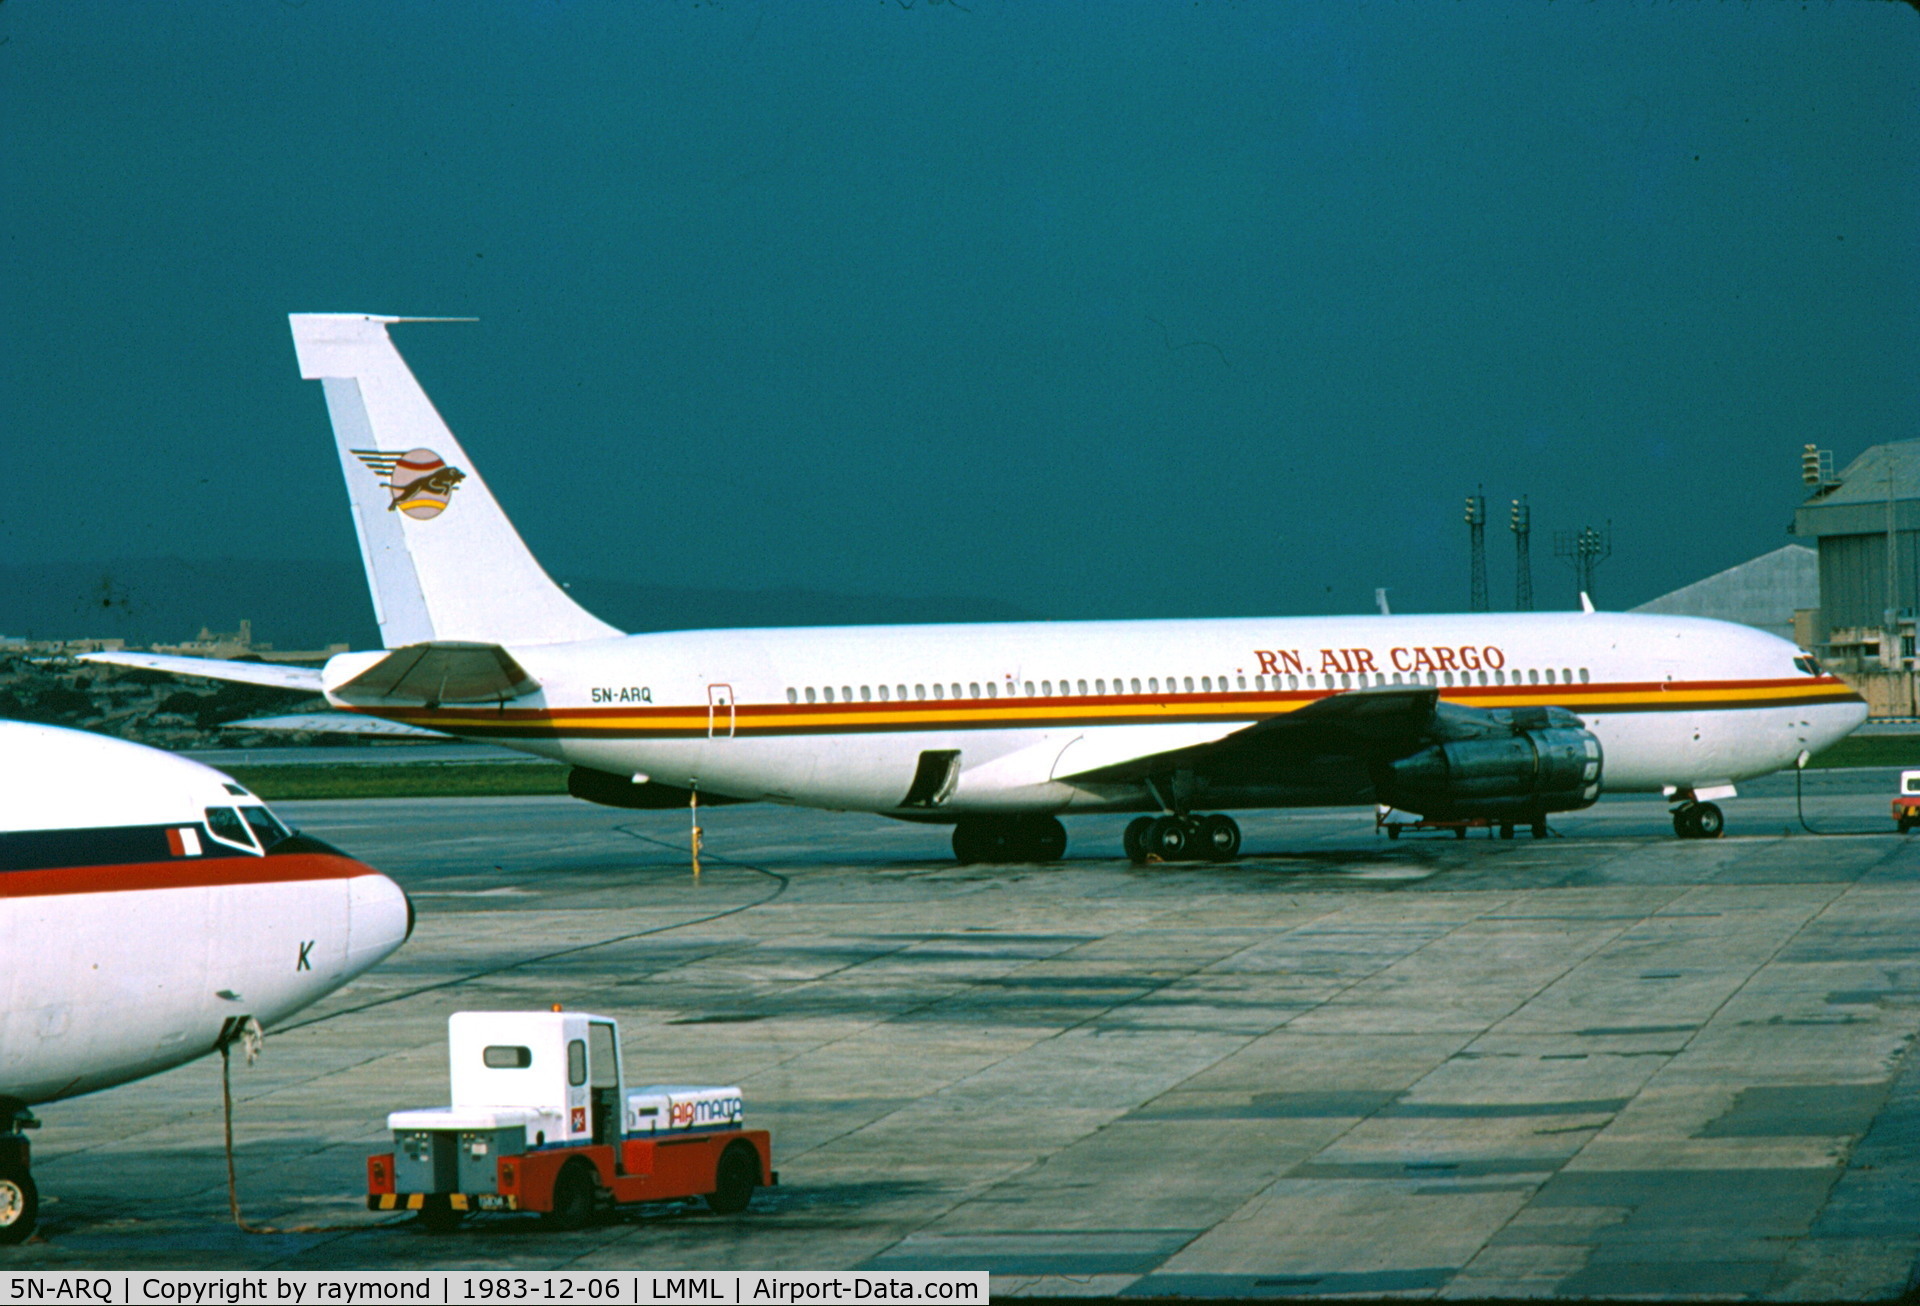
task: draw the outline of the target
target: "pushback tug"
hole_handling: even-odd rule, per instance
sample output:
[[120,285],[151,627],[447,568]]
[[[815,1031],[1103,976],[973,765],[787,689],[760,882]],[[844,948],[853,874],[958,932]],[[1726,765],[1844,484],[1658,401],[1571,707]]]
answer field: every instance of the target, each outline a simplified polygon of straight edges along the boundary
[[462,1012],[449,1017],[450,1107],[397,1111],[388,1116],[395,1150],[368,1158],[368,1207],[374,1211],[413,1210],[430,1231],[449,1231],[471,1211],[540,1211],[554,1228],[579,1229],[609,1207],[701,1197],[719,1215],[744,1211],[756,1187],[778,1183],[770,1164],[770,1133],[744,1128],[741,1088],[665,1085],[625,1088],[617,1023],[608,1017],[557,1009],[547,1012]]

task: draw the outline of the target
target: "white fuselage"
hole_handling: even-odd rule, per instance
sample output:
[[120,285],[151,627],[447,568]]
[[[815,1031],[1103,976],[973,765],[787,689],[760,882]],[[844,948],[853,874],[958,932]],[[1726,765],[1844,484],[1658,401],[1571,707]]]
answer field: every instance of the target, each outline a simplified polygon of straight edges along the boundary
[[407,937],[412,921],[405,896],[394,882],[332,849],[286,834],[258,800],[216,770],[156,750],[75,731],[0,721],[0,958],[0,1103],[30,1104],[67,1097],[156,1073],[209,1052],[232,1023],[250,1015],[268,1026],[342,985],[392,952]]
[[[1144,786],[1071,779],[1105,765],[1210,742],[1332,695],[1394,684],[1433,684],[1444,701],[1485,708],[1556,706],[1575,712],[1603,744],[1606,791],[1655,791],[1723,783],[1777,770],[1847,734],[1865,718],[1866,707],[1843,683],[1804,664],[1793,645],[1751,628],[1708,620],[1627,614],[1574,613],[1053,623],[678,632],[510,647],[539,691],[486,707],[368,708],[380,715],[553,757],[581,766],[734,797],[897,814],[924,751],[959,750],[962,768],[944,812],[1127,810],[1154,806]],[[1283,784],[1215,796],[1212,805],[1248,807],[1372,801],[1363,776],[1303,774]],[[332,692],[383,654],[338,656],[324,677]]]

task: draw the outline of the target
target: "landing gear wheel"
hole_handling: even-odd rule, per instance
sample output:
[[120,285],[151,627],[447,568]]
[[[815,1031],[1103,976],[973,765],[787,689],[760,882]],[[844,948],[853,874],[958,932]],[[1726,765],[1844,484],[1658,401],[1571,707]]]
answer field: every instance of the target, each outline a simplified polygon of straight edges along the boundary
[[1241,845],[1241,833],[1237,823],[1230,817],[1223,814],[1213,814],[1198,819],[1198,849],[1208,861],[1225,862],[1237,856]]
[[1545,815],[1533,818],[1531,829],[1532,837],[1537,840],[1547,838],[1549,834],[1548,824]]
[[1153,820],[1145,841],[1148,851],[1166,861],[1179,860],[1186,856],[1194,840],[1194,833],[1187,822],[1177,817],[1162,816]]
[[595,1213],[598,1186],[591,1165],[577,1160],[564,1167],[554,1183],[552,1209],[546,1213],[545,1220],[549,1227],[561,1230],[575,1230],[587,1227]]
[[1147,836],[1153,825],[1154,818],[1142,816],[1136,818],[1127,825],[1123,833],[1123,849],[1129,861],[1136,865],[1146,864],[1148,854]]
[[1684,839],[1690,839],[1702,837],[1696,824],[1698,805],[1688,804],[1675,810],[1672,815],[1673,826],[1677,837]]
[[711,1212],[724,1215],[736,1214],[746,1209],[758,1184],[760,1169],[758,1154],[750,1143],[735,1142],[724,1152],[716,1169],[716,1190],[703,1198]]
[[1505,840],[1512,840],[1515,836],[1515,828],[1513,824],[1509,823],[1503,823],[1500,828],[1500,837]]
[[428,1195],[417,1217],[418,1224],[427,1234],[442,1235],[452,1233],[464,1220],[466,1211],[453,1208],[445,1195]]
[[1050,816],[1038,818],[1030,828],[1022,832],[1027,837],[1020,841],[1026,845],[1024,850],[1034,861],[1049,862],[1060,860],[1067,847],[1068,837],[1063,825],[1057,818]]
[[37,1222],[37,1188],[28,1170],[24,1166],[0,1165],[0,1246],[22,1243],[33,1234]]
[[955,857],[962,864],[974,864],[995,860],[994,855],[996,842],[990,827],[973,818],[963,818],[956,823],[952,838],[952,846]]
[[1724,829],[1724,815],[1716,805],[1709,802],[1694,804],[1692,821],[1693,835],[1697,838],[1710,839],[1720,837]]

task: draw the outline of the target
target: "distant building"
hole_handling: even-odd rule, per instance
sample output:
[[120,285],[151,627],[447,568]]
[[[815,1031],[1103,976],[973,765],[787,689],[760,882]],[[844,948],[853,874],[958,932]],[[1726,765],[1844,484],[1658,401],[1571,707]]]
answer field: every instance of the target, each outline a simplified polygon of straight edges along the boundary
[[1819,557],[1816,550],[1801,545],[1788,545],[1641,604],[1632,611],[1669,615],[1704,617],[1756,627],[1806,647],[1820,602],[1821,580]]
[[256,659],[269,662],[320,662],[349,649],[345,643],[331,644],[322,650],[294,651],[276,651],[271,643],[254,643],[249,619],[241,619],[238,632],[217,633],[204,625],[196,638],[174,645],[152,644],[149,651],[162,654],[204,657],[225,660]]
[[1813,634],[1815,650],[1838,667],[1912,670],[1915,653],[1915,608],[1920,589],[1920,440],[1877,445],[1868,449],[1836,476],[1819,474],[1812,494],[1795,513],[1792,529],[1797,538],[1817,545],[1820,577],[1819,615]]

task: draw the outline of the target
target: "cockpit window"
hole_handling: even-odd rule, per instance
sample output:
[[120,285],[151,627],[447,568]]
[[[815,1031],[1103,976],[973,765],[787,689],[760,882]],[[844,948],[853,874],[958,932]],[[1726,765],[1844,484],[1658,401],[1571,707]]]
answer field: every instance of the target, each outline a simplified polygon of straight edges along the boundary
[[1801,654],[1794,659],[1794,666],[1803,673],[1812,676],[1818,676],[1822,674],[1822,667],[1816,658],[1809,654]]
[[246,824],[235,809],[228,807],[212,807],[205,810],[208,831],[215,840],[257,855],[260,850],[253,841]]
[[246,806],[239,809],[246,823],[251,829],[260,847],[264,850],[271,850],[275,845],[289,837],[291,833],[265,806]]

